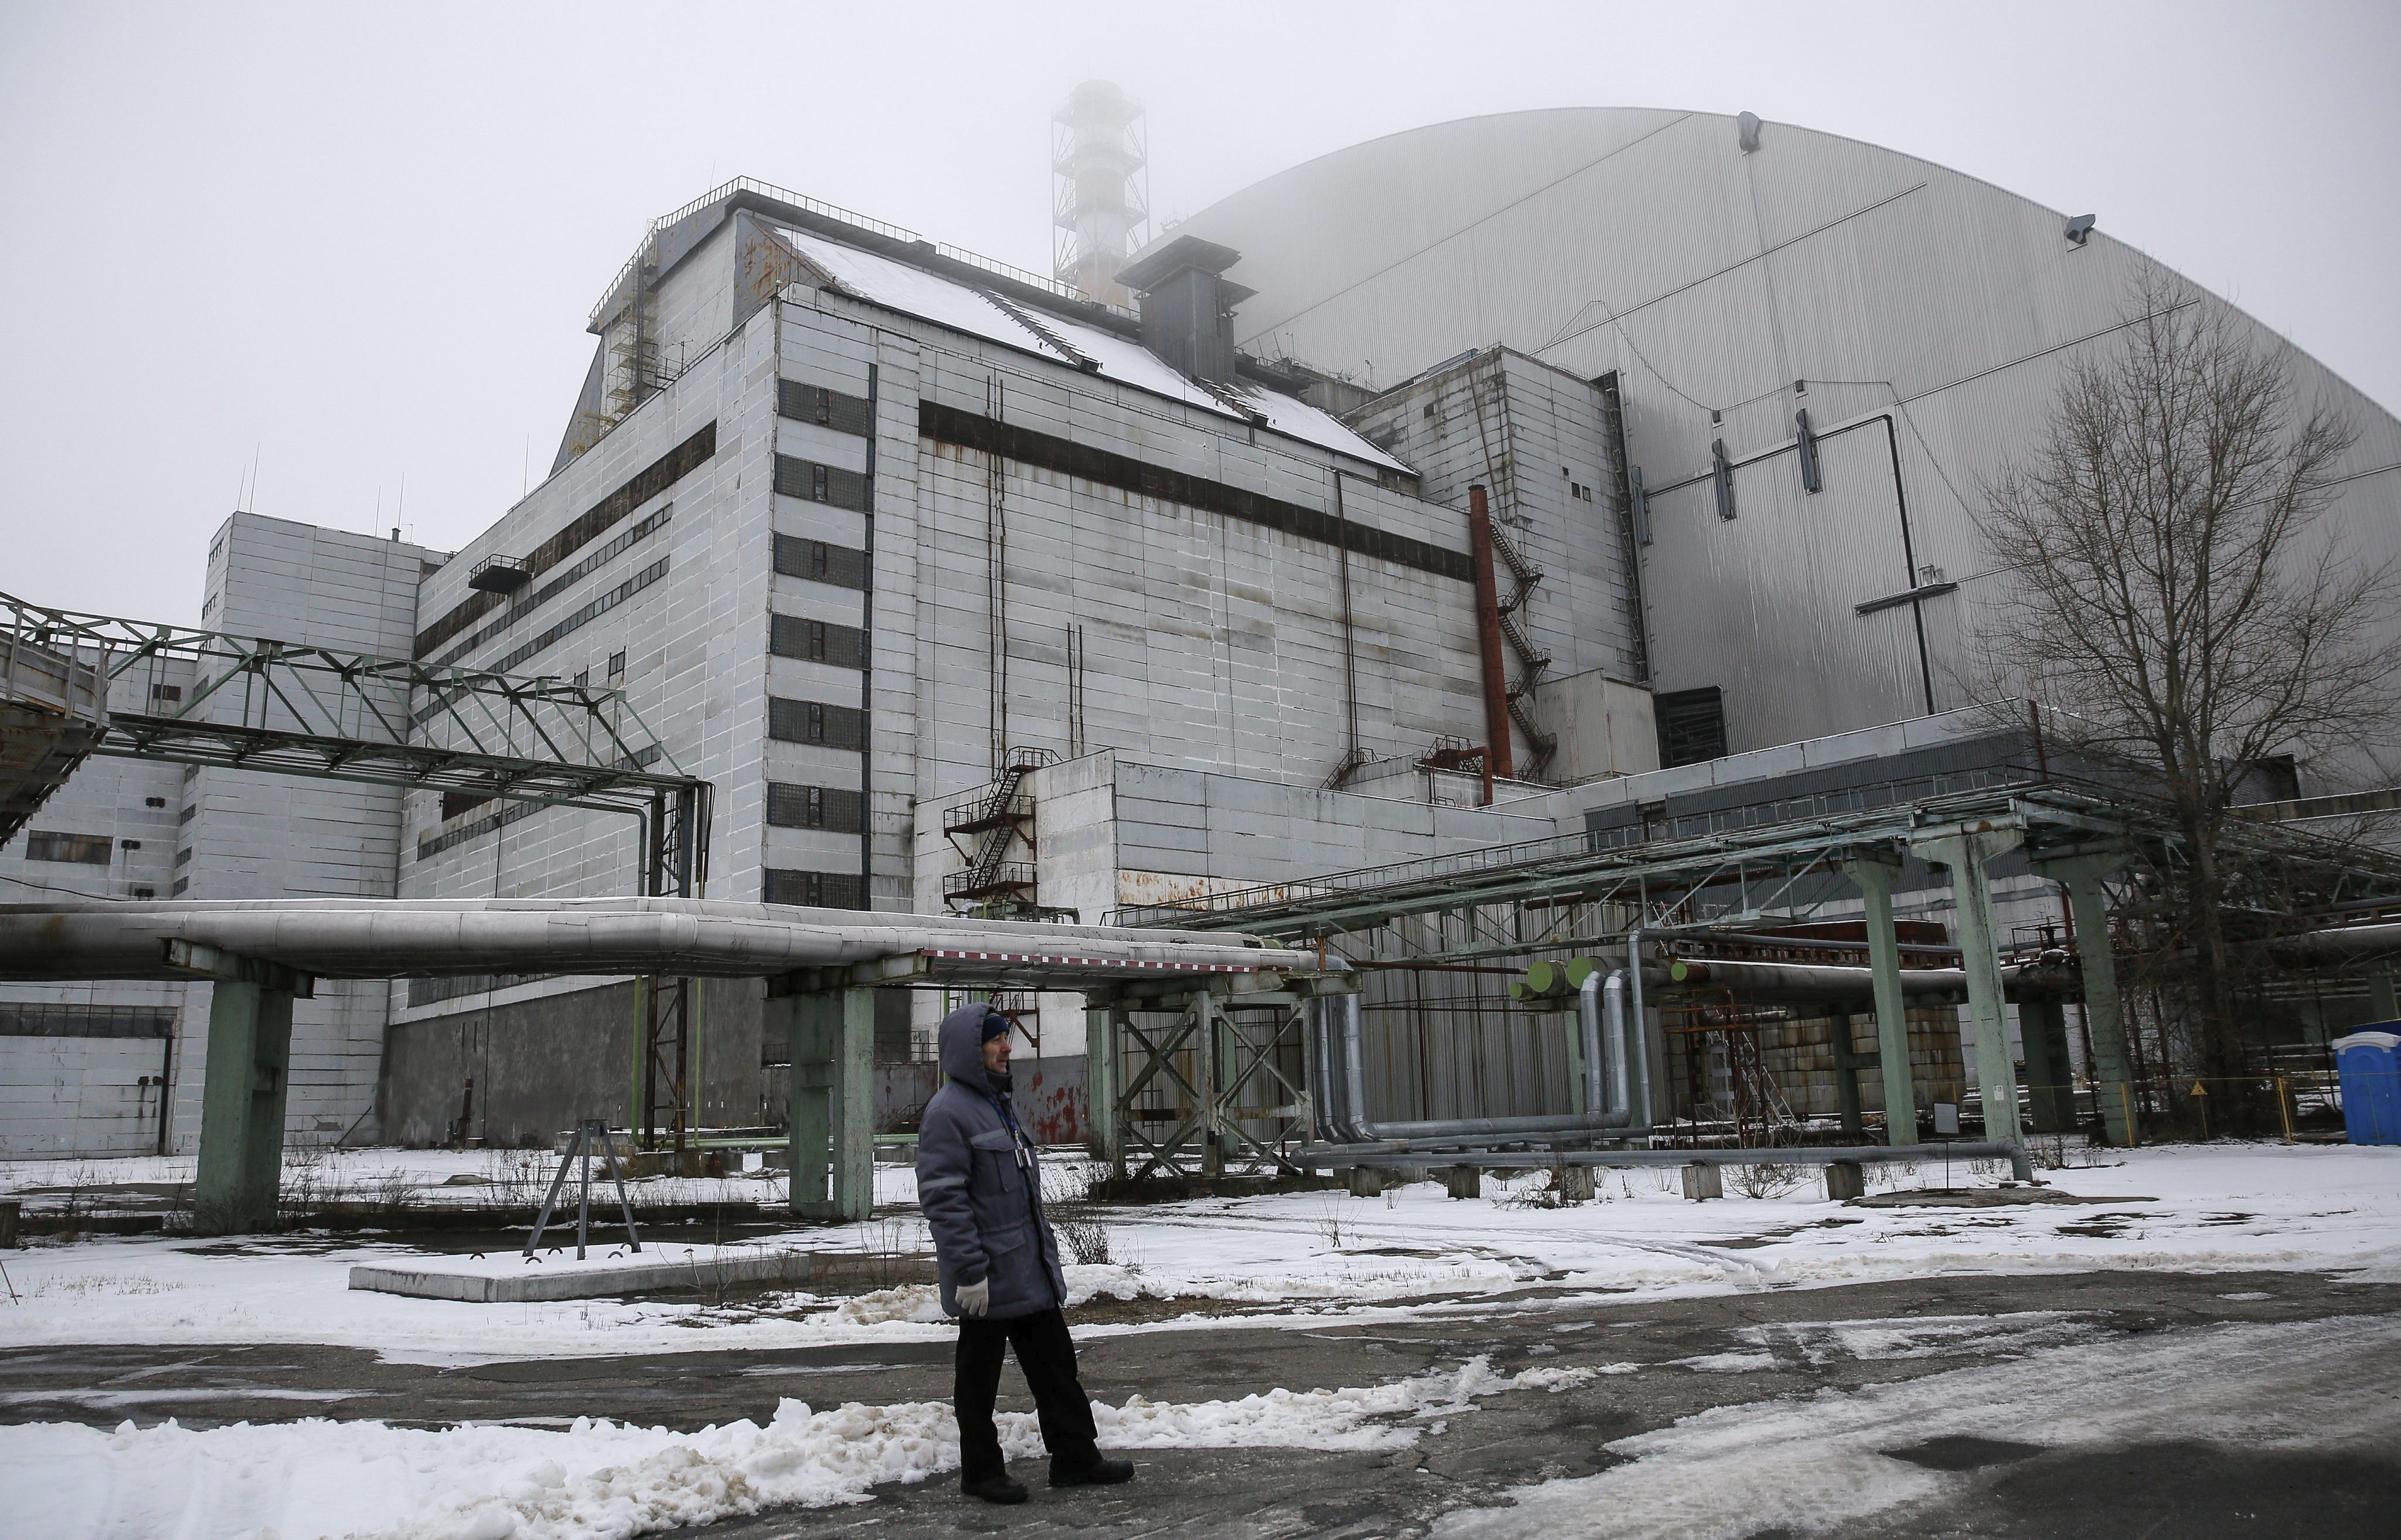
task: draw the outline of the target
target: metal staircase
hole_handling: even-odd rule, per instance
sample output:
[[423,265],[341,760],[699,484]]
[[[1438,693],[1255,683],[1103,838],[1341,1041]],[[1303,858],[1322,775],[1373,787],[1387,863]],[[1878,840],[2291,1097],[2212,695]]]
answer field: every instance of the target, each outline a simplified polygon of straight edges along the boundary
[[1011,749],[991,791],[955,805],[945,815],[944,832],[955,847],[962,835],[972,840],[967,867],[944,878],[943,898],[952,906],[988,907],[996,903],[1011,909],[1033,911],[1036,873],[1032,862],[1011,862],[1007,859],[1020,839],[1031,847],[1032,800],[1022,793],[1024,781],[1035,771],[1057,762],[1058,755],[1049,749]]
[[1525,778],[1538,780],[1557,751],[1557,738],[1541,728],[1531,713],[1530,697],[1553,660],[1531,641],[1516,619],[1543,575],[1502,532],[1496,523],[1489,532],[1494,552],[1512,575],[1516,590],[1501,601],[1499,623],[1502,639],[1522,663],[1524,671],[1506,686],[1506,706],[1511,720],[1526,736],[1532,749]]

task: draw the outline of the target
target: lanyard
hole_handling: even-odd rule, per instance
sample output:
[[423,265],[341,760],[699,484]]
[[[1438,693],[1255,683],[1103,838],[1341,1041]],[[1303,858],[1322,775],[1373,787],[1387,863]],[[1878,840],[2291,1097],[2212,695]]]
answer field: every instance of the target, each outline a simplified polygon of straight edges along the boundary
[[1017,1166],[1022,1170],[1031,1170],[1030,1143],[1019,1126],[1008,1100],[987,1093],[987,1098],[1000,1114],[1011,1135],[1011,1142]]

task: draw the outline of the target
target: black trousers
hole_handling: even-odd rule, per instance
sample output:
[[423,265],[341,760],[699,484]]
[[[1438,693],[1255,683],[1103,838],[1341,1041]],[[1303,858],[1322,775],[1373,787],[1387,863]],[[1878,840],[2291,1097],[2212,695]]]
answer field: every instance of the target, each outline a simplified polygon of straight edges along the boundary
[[1074,1346],[1062,1311],[1055,1309],[1003,1320],[961,1318],[955,1354],[954,1409],[961,1435],[963,1483],[971,1484],[1005,1474],[1005,1461],[993,1413],[1006,1348],[1012,1348],[1035,1399],[1041,1434],[1054,1464],[1070,1467],[1086,1465],[1098,1459],[1095,1427],[1088,1397],[1077,1376]]

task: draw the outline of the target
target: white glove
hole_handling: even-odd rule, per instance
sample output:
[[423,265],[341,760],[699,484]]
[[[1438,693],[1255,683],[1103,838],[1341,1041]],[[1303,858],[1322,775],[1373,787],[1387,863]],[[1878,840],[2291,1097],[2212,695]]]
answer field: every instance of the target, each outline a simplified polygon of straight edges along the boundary
[[961,1284],[956,1286],[955,1294],[961,1313],[966,1317],[981,1318],[988,1313],[990,1299],[990,1282],[988,1278],[972,1284]]

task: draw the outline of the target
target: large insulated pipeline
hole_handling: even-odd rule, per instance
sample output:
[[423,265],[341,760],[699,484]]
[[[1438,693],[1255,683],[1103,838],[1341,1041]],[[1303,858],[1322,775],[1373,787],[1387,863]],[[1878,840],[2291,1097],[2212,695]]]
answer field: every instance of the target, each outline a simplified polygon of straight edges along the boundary
[[1587,1111],[1615,1110],[1608,1081],[1622,1079],[1622,1070],[1614,1075],[1605,1075],[1603,1063],[1604,1046],[1601,1002],[1604,982],[1597,969],[1588,973],[1578,986],[1578,1026],[1582,1046],[1585,1090],[1584,1106]]
[[1626,1008],[1626,969],[1610,971],[1602,986],[1606,1004],[1611,1073],[1610,1111],[1625,1112],[1630,1109],[1627,1033]]
[[1342,1023],[1340,1048],[1347,1091],[1344,1120],[1353,1137],[1373,1138],[1367,1121],[1361,1031],[1360,995],[1352,993],[1341,997]]
[[2034,1180],[2030,1155],[2020,1144],[1984,1141],[1870,1147],[1782,1147],[1768,1148],[1623,1148],[1504,1152],[1460,1148],[1438,1140],[1412,1139],[1338,1147],[1306,1147],[1295,1152],[1293,1159],[1304,1167],[1422,1167],[1435,1165],[1466,1165],[1507,1169],[1558,1164],[1587,1166],[1679,1166],[1687,1164],[1807,1166],[1839,1162],[1868,1163],[1925,1162],[1943,1160],[2007,1159],[2017,1181]]
[[1653,1097],[1649,1033],[1643,1000],[1642,928],[1638,926],[1629,932],[1627,946],[1630,1005],[1628,1025],[1633,1035],[1638,1073],[1631,1101],[1632,1115],[1627,1125],[1630,1133],[1647,1133],[1650,1128]]
[[172,979],[189,975],[166,964],[165,942],[180,940],[322,977],[391,978],[519,971],[758,976],[916,954],[940,958],[1152,973],[1321,969],[1317,954],[1270,947],[1239,937],[922,915],[866,916],[858,913],[686,899],[540,901],[267,901],[114,902],[0,906],[0,980]]

